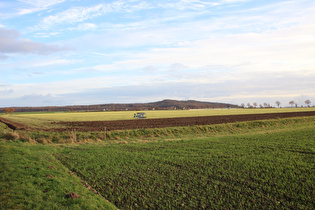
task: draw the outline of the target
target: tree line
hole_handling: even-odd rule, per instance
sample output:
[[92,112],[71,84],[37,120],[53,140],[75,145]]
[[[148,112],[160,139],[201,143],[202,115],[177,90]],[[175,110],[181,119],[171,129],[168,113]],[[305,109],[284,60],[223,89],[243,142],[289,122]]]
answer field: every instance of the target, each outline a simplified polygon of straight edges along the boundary
[[[269,103],[265,103],[258,105],[255,101],[252,105],[249,101],[246,105],[247,105],[247,108],[273,108],[273,106]],[[296,102],[292,100],[288,102],[291,107],[296,107],[298,106]],[[304,102],[306,106],[306,107],[310,107],[311,105],[311,101],[309,100],[305,100]],[[275,104],[279,109],[281,104],[281,102],[280,101],[276,101]],[[241,105],[242,108],[245,108],[245,104],[243,102]]]
[[[150,103],[121,104],[112,104],[90,105],[62,106],[35,107],[22,107],[0,108],[0,112],[7,114],[15,112],[66,112],[89,111],[122,111],[128,110],[132,111],[147,110],[157,110],[180,109],[200,109],[231,108],[274,108],[270,103],[257,104],[255,101],[252,105],[249,101],[246,105],[243,102],[240,106],[236,105],[220,103],[204,102],[190,100],[186,101],[166,100]],[[288,103],[292,107],[297,107],[297,103],[293,100]],[[307,107],[310,107],[312,101],[308,100],[303,101]],[[280,109],[281,102],[276,100],[275,105]]]

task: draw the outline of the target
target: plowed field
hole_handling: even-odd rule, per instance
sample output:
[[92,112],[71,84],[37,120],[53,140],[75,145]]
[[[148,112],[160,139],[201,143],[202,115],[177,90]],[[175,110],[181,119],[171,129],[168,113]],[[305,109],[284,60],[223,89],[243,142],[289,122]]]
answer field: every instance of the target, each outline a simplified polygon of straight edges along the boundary
[[[69,130],[82,131],[84,132],[89,131],[102,131],[106,128],[107,131],[114,130],[140,129],[151,128],[175,127],[180,126],[205,125],[227,123],[258,120],[270,119],[285,118],[294,117],[311,116],[315,116],[315,111],[311,111],[307,112],[296,112],[278,113],[256,114],[237,115],[219,116],[192,117],[173,118],[149,119],[143,119],[111,121],[70,121],[56,122],[53,124],[65,126],[65,128],[59,128],[43,129],[46,131],[55,131],[60,132]],[[36,130],[27,126],[13,122],[6,119],[0,118],[0,120],[8,125],[12,128],[16,130]]]

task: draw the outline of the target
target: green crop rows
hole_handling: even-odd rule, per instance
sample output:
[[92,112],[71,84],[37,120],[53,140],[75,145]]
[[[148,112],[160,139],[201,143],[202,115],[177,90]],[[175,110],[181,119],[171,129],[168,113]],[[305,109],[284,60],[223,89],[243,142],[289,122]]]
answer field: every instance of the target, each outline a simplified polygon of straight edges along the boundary
[[[90,191],[80,182],[79,178],[69,173],[67,168],[58,161],[53,155],[58,150],[53,146],[46,146],[43,144],[31,144],[19,142],[0,142],[0,209],[61,209],[116,209],[118,208]],[[78,199],[68,199],[66,195],[74,192],[80,196]]]
[[315,127],[306,127],[290,131],[282,131],[263,134],[234,135],[228,136],[165,142],[145,143],[101,146],[96,144],[66,148],[55,155],[63,164],[87,182],[111,202],[121,209],[171,209],[186,208],[190,209],[203,208],[245,208],[250,209],[267,208],[314,209],[315,185]]

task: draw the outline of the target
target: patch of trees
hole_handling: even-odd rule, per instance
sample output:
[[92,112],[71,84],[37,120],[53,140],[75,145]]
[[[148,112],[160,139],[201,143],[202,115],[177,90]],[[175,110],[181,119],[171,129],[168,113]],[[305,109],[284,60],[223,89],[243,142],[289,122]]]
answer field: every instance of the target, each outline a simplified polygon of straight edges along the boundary
[[3,112],[6,114],[11,113],[11,114],[16,110],[13,108],[3,108]]

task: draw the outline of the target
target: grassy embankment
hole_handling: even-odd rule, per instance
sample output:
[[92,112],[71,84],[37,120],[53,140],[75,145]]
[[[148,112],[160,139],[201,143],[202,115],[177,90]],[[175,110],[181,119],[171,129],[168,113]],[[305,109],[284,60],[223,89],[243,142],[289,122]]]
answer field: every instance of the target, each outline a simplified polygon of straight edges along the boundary
[[297,127],[302,126],[306,123],[311,123],[315,121],[315,117],[302,117],[298,118],[289,118],[243,122],[209,125],[203,125],[179,127],[158,128],[152,129],[119,130],[115,131],[99,132],[77,132],[73,131],[59,132],[29,131],[13,131],[9,128],[0,130],[0,138],[7,140],[19,140],[23,142],[36,143],[43,143],[47,144],[56,143],[77,143],[98,142],[102,142],[106,144],[119,143],[127,143],[144,142],[157,141],[167,139],[174,139],[175,140],[182,139],[211,137],[217,135],[240,134],[247,133],[249,129],[252,131],[263,132],[267,130],[271,131],[280,129],[284,129],[293,125]]
[[[47,207],[56,208],[108,208],[115,207],[87,189],[81,183],[77,175],[87,182],[107,199],[119,208],[226,208],[281,208],[314,209],[315,163],[315,117],[310,117],[296,118],[227,124],[220,125],[126,131],[114,133],[120,138],[109,139],[97,143],[79,144],[32,144],[15,139],[10,141],[2,140],[1,145],[1,195],[0,200],[1,208],[23,208],[30,209]],[[66,199],[66,195],[72,191],[81,196],[77,199]],[[69,174],[68,169],[72,170],[76,175]],[[3,126],[0,130],[9,130]],[[133,142],[148,142],[146,143],[131,143]],[[52,175],[51,179],[45,175]]]

